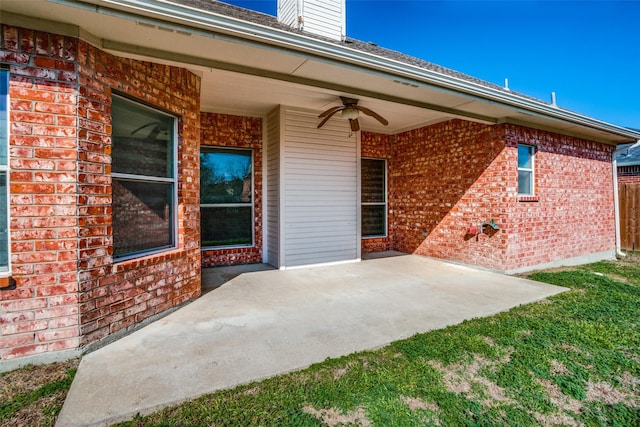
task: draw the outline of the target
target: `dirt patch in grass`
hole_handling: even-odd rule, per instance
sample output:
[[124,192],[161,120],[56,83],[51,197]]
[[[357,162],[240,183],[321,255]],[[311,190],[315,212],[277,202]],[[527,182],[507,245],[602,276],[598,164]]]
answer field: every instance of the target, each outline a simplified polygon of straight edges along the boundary
[[66,391],[59,391],[52,395],[41,399],[21,409],[10,419],[3,421],[2,426],[5,427],[44,426],[53,426],[57,418],[57,415],[63,404],[67,395]]
[[548,380],[544,380],[538,379],[538,381],[542,387],[546,390],[548,396],[552,403],[560,409],[570,411],[576,414],[582,413],[582,402],[576,399],[561,392],[557,385]]
[[551,363],[551,370],[552,374],[557,375],[569,375],[570,373],[569,371],[564,364],[556,360],[552,360]]
[[347,366],[343,368],[338,368],[333,371],[333,377],[334,381],[336,381],[343,377],[343,376],[347,374],[348,370]]
[[261,389],[259,386],[255,386],[257,387],[254,387],[244,391],[243,394],[243,395],[254,396],[258,395],[260,393]]
[[317,410],[311,406],[306,406],[301,409],[305,413],[310,414],[330,427],[342,425],[352,425],[364,427],[370,426],[371,422],[367,418],[363,408],[356,408],[354,411],[344,414],[334,408]]
[[[451,391],[457,394],[466,393],[470,399],[480,399],[485,405],[492,405],[497,402],[506,403],[515,403],[515,401],[506,395],[506,391],[501,387],[487,378],[479,374],[480,371],[487,368],[494,370],[501,364],[507,363],[509,359],[508,355],[498,360],[488,360],[478,355],[474,355],[472,362],[468,365],[462,364],[457,364],[445,366],[435,360],[429,363],[444,375],[444,385]],[[479,396],[474,391],[474,385],[480,387],[483,391],[484,396]]]
[[485,342],[491,347],[495,347],[495,341],[493,338],[485,336],[484,336],[480,338]]
[[623,386],[624,386],[629,389],[634,390],[637,388],[638,396],[639,399],[640,397],[640,378],[636,378],[634,375],[627,371],[625,371],[622,376],[620,380]]
[[79,364],[79,358],[65,362],[42,365],[29,366],[6,373],[0,375],[0,425],[5,426],[53,426],[62,407],[75,372]]
[[66,377],[66,372],[70,369],[76,368],[79,364],[79,359],[74,359],[66,362],[43,365],[32,365],[0,375],[0,402],[11,400],[17,396],[31,392],[39,388],[45,384],[60,380]]
[[566,414],[559,413],[555,414],[544,415],[536,412],[535,417],[539,424],[543,426],[559,426],[578,427],[582,425],[572,417]]
[[566,351],[570,351],[575,353],[584,355],[586,357],[590,357],[590,353],[586,351],[584,351],[578,347],[577,346],[564,343],[563,343],[559,346],[562,350]]
[[407,396],[402,396],[402,400],[409,408],[409,409],[413,411],[418,410],[429,410],[433,412],[437,412],[439,408],[437,404],[431,402],[427,402],[421,399]]
[[586,396],[587,395],[586,401],[593,401],[602,402],[609,405],[612,405],[620,403],[633,407],[638,407],[638,396],[636,395],[615,389],[612,385],[606,382],[600,382],[594,383],[590,381],[587,384]]

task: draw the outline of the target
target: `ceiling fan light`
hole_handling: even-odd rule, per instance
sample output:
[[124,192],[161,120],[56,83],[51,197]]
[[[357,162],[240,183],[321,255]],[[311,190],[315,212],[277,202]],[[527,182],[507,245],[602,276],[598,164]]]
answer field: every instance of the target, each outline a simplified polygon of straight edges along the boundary
[[359,116],[359,110],[353,107],[346,107],[341,111],[341,116],[346,119],[353,120],[358,118]]

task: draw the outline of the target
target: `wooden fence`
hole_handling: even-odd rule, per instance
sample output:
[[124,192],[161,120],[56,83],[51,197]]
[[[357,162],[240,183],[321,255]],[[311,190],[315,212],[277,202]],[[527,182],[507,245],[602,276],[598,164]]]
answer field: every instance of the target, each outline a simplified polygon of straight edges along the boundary
[[621,248],[627,250],[640,250],[640,182],[633,182],[631,183],[619,183],[620,227]]

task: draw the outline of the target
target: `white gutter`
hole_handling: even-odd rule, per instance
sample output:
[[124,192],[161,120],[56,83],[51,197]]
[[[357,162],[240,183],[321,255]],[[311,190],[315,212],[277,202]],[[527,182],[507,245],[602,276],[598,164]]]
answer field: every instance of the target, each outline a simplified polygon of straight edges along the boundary
[[626,255],[621,249],[621,241],[620,220],[619,197],[618,177],[617,168],[617,162],[616,155],[621,152],[635,148],[640,146],[640,139],[632,145],[624,148],[622,148],[614,151],[612,155],[613,180],[614,194],[614,211],[615,221],[616,243],[616,256],[621,257],[625,257]]
[[[55,3],[131,20],[139,20],[144,17],[124,11],[132,9],[147,17],[150,13],[169,19],[162,22],[163,26],[184,31],[184,26],[194,29],[193,24],[206,28],[209,32],[225,34],[216,38],[227,38],[237,42],[252,41],[261,45],[276,46],[287,51],[307,54],[363,69],[374,70],[394,78],[404,78],[420,84],[439,87],[485,101],[495,102],[528,113],[572,123],[634,140],[640,139],[640,132],[633,132],[626,128],[608,123],[509,92],[490,87],[416,66],[307,36],[238,19],[174,3],[169,0],[48,0]],[[112,4],[122,9],[114,9],[99,5],[105,3]],[[182,25],[169,21],[182,20]]]

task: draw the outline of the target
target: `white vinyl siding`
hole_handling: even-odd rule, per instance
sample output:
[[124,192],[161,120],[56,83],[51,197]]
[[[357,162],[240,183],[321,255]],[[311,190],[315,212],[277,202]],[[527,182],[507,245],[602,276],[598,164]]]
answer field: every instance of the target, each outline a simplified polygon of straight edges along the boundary
[[304,31],[337,40],[341,40],[346,34],[345,24],[346,22],[346,0],[280,0],[278,7],[278,17],[279,21],[294,28],[298,28],[298,16],[302,16],[303,22],[302,27]]
[[280,267],[280,211],[279,207],[280,203],[280,130],[280,116],[279,107],[270,113],[266,120],[267,131],[266,158],[266,175],[267,201],[266,205],[267,215],[267,235],[266,242],[267,262],[276,267]]
[[277,15],[279,22],[290,26],[294,28],[298,28],[299,4],[303,0],[279,0],[278,3]]
[[285,120],[283,161],[284,177],[284,221],[285,245],[284,254],[286,267],[354,260],[359,259],[359,202],[358,193],[359,177],[358,134],[351,135],[347,122],[343,120],[331,120],[322,129],[317,129],[317,115],[303,112],[287,110]]

